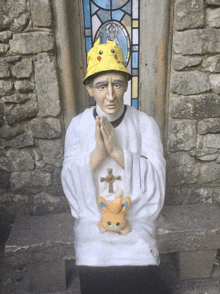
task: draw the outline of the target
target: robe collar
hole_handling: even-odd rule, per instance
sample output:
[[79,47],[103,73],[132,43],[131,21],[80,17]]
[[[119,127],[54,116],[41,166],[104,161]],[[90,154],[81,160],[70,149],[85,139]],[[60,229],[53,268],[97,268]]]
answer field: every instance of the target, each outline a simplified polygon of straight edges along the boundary
[[[121,115],[116,119],[112,121],[109,122],[114,126],[112,127],[116,128],[118,126],[119,126],[123,119],[127,109],[127,105],[123,105],[124,107],[124,108]],[[98,116],[96,108],[96,106],[93,111],[93,115],[95,119],[97,115]]]

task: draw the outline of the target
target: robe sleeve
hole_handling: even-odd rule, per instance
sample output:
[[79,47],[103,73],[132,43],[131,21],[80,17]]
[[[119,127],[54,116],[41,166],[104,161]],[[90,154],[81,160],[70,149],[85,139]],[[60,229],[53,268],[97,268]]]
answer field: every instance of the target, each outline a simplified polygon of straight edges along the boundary
[[80,212],[83,211],[83,206],[87,204],[83,200],[85,193],[92,193],[94,189],[93,178],[93,173],[90,166],[89,158],[90,154],[84,150],[80,144],[80,133],[77,129],[77,126],[79,123],[75,117],[71,123],[67,130],[65,140],[64,158],[63,167],[62,171],[61,178],[63,189],[71,209],[71,212],[74,218],[79,218]]
[[160,137],[159,129],[154,119],[142,113],[140,118],[139,129],[141,141],[141,154],[137,154],[127,149],[124,149],[125,165],[125,179],[126,195],[132,195],[132,202],[134,203],[135,211],[133,212],[138,218],[154,220],[157,217],[163,206],[165,191],[165,161],[163,155],[163,149]]

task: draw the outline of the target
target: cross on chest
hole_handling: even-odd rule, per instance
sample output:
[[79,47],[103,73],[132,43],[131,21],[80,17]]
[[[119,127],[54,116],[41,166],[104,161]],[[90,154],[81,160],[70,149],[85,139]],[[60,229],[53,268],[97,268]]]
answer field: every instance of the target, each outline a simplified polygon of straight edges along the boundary
[[113,174],[113,170],[110,168],[106,169],[108,170],[108,175],[104,178],[105,177],[100,177],[100,182],[102,182],[107,181],[105,182],[109,183],[109,191],[107,192],[111,193],[114,193],[113,187],[113,183],[117,180],[122,180],[121,177],[122,176],[116,176],[116,178]]

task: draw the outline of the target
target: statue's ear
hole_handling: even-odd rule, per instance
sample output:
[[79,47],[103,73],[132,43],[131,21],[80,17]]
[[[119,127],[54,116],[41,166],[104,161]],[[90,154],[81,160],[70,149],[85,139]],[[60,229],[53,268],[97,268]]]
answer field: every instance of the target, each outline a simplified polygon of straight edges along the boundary
[[100,46],[100,39],[99,37],[95,43],[94,42],[94,47],[98,46],[99,44]]
[[117,44],[115,42],[108,39],[107,40],[108,44],[115,45]]
[[121,211],[122,213],[126,211],[130,208],[131,202],[131,200],[129,196],[127,196],[122,203],[122,207]]
[[100,207],[104,212],[108,211],[108,204],[106,200],[102,197],[99,197],[98,199],[98,203]]

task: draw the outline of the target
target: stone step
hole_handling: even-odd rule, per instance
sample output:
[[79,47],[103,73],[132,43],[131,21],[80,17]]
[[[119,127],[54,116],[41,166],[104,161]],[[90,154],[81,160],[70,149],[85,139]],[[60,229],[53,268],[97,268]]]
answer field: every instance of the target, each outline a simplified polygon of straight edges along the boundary
[[[57,290],[62,291],[66,290],[65,275],[65,261],[74,259],[74,239],[73,230],[74,220],[70,214],[66,213],[61,213],[63,214],[18,218],[13,226],[5,247],[5,257],[7,264],[14,266],[27,264],[30,272],[33,272],[31,285],[32,289],[39,288],[39,279],[35,277],[34,273],[38,272],[47,274],[41,274],[41,283],[42,287],[41,292],[49,292],[54,286],[54,280],[57,280]],[[188,205],[184,206],[168,206],[164,208],[157,222],[157,234],[159,249],[160,253],[174,253],[177,266],[180,274],[183,279],[194,278],[207,278],[210,276],[212,267],[214,263],[217,250],[220,246],[220,208],[213,205]],[[48,276],[52,277],[50,282]],[[201,264],[203,269],[201,271]]]

